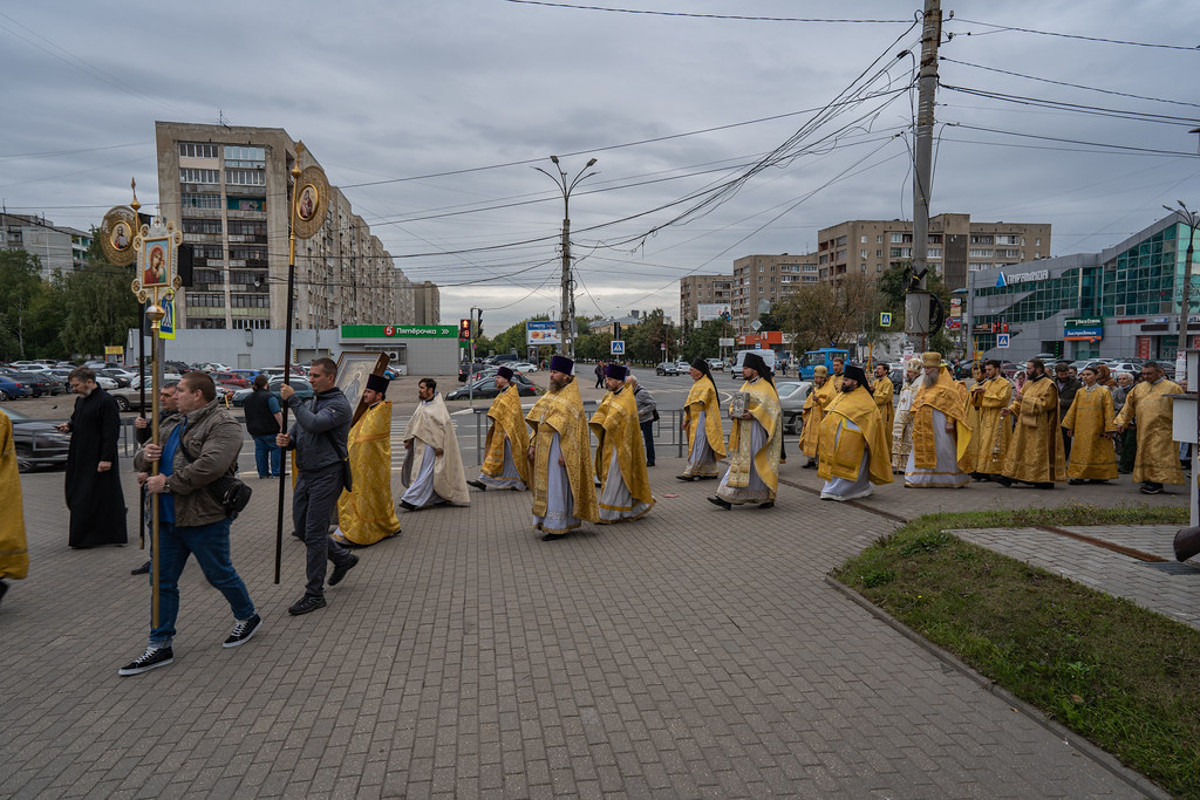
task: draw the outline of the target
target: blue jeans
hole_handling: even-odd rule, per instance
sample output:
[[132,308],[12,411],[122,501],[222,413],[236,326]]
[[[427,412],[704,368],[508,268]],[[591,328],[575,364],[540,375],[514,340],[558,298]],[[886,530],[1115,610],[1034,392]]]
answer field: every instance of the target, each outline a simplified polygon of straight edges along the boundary
[[208,582],[222,593],[229,603],[236,620],[247,620],[256,613],[245,585],[231,563],[229,535],[231,520],[226,519],[203,526],[179,527],[160,522],[159,541],[159,580],[160,602],[159,626],[152,628],[149,644],[159,647],[169,647],[175,634],[175,625],[179,608],[178,580],[190,555],[194,554]]
[[275,443],[275,433],[253,437],[255,442],[255,453],[257,470],[259,478],[274,477],[279,477],[281,470],[281,450]]

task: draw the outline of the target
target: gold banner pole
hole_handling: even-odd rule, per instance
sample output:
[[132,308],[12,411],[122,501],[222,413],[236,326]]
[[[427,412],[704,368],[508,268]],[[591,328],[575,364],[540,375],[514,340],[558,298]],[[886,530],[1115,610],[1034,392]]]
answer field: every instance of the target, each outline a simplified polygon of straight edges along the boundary
[[[287,280],[285,350],[284,363],[284,383],[290,385],[292,362],[292,322],[294,313],[295,257],[296,235],[296,214],[301,173],[298,156],[291,172],[293,180],[292,193],[289,214],[289,259]],[[280,454],[280,474],[278,490],[277,519],[274,580],[275,585],[280,584],[285,496],[285,477],[288,473],[288,450],[284,449]],[[281,433],[287,433],[288,425],[289,405],[284,402],[281,411]]]
[[[156,303],[147,310],[146,315],[152,321],[151,368],[152,381],[151,442],[156,445],[160,444],[159,420],[160,416],[160,399],[159,394],[162,376],[161,370],[162,364],[160,356],[161,343],[159,338],[161,321],[165,316],[165,310]],[[160,610],[160,583],[159,578],[160,550],[159,543],[160,524],[159,517],[160,497],[158,493],[150,492],[151,542],[152,625],[155,629],[159,626]],[[150,464],[150,476],[158,475],[160,471],[160,462],[156,460]]]

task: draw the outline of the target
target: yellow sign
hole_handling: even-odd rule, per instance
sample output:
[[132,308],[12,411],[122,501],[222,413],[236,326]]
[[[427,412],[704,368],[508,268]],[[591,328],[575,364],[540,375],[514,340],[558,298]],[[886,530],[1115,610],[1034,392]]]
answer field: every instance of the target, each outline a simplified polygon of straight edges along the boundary
[[113,355],[120,356],[124,354],[124,347],[117,345],[119,346],[105,346],[105,355]]

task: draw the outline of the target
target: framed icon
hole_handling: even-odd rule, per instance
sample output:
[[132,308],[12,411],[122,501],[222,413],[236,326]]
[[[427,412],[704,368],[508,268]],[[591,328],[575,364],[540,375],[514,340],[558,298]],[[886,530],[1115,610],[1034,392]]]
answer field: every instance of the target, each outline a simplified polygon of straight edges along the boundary
[[355,410],[352,425],[366,410],[366,406],[362,399],[363,390],[367,387],[367,377],[372,374],[383,375],[390,360],[388,353],[343,351],[338,357],[336,387],[340,389]]
[[143,240],[141,266],[142,264],[141,282],[142,288],[146,289],[156,287],[171,287],[173,278],[173,266],[170,262],[171,247],[169,238]]

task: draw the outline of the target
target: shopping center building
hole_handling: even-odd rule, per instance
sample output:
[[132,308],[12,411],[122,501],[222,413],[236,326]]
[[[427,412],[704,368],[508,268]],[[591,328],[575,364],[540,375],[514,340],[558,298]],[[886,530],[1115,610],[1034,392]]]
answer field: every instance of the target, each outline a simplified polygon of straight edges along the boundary
[[[1069,359],[1137,357],[1170,361],[1175,359],[1189,229],[1172,214],[1101,253],[1079,253],[969,273],[965,328],[971,332],[975,350],[984,351],[984,357],[1019,361],[1043,352]],[[1189,301],[1188,346],[1200,347],[1200,286],[1193,267]],[[1001,346],[1007,336],[1008,348]]]

